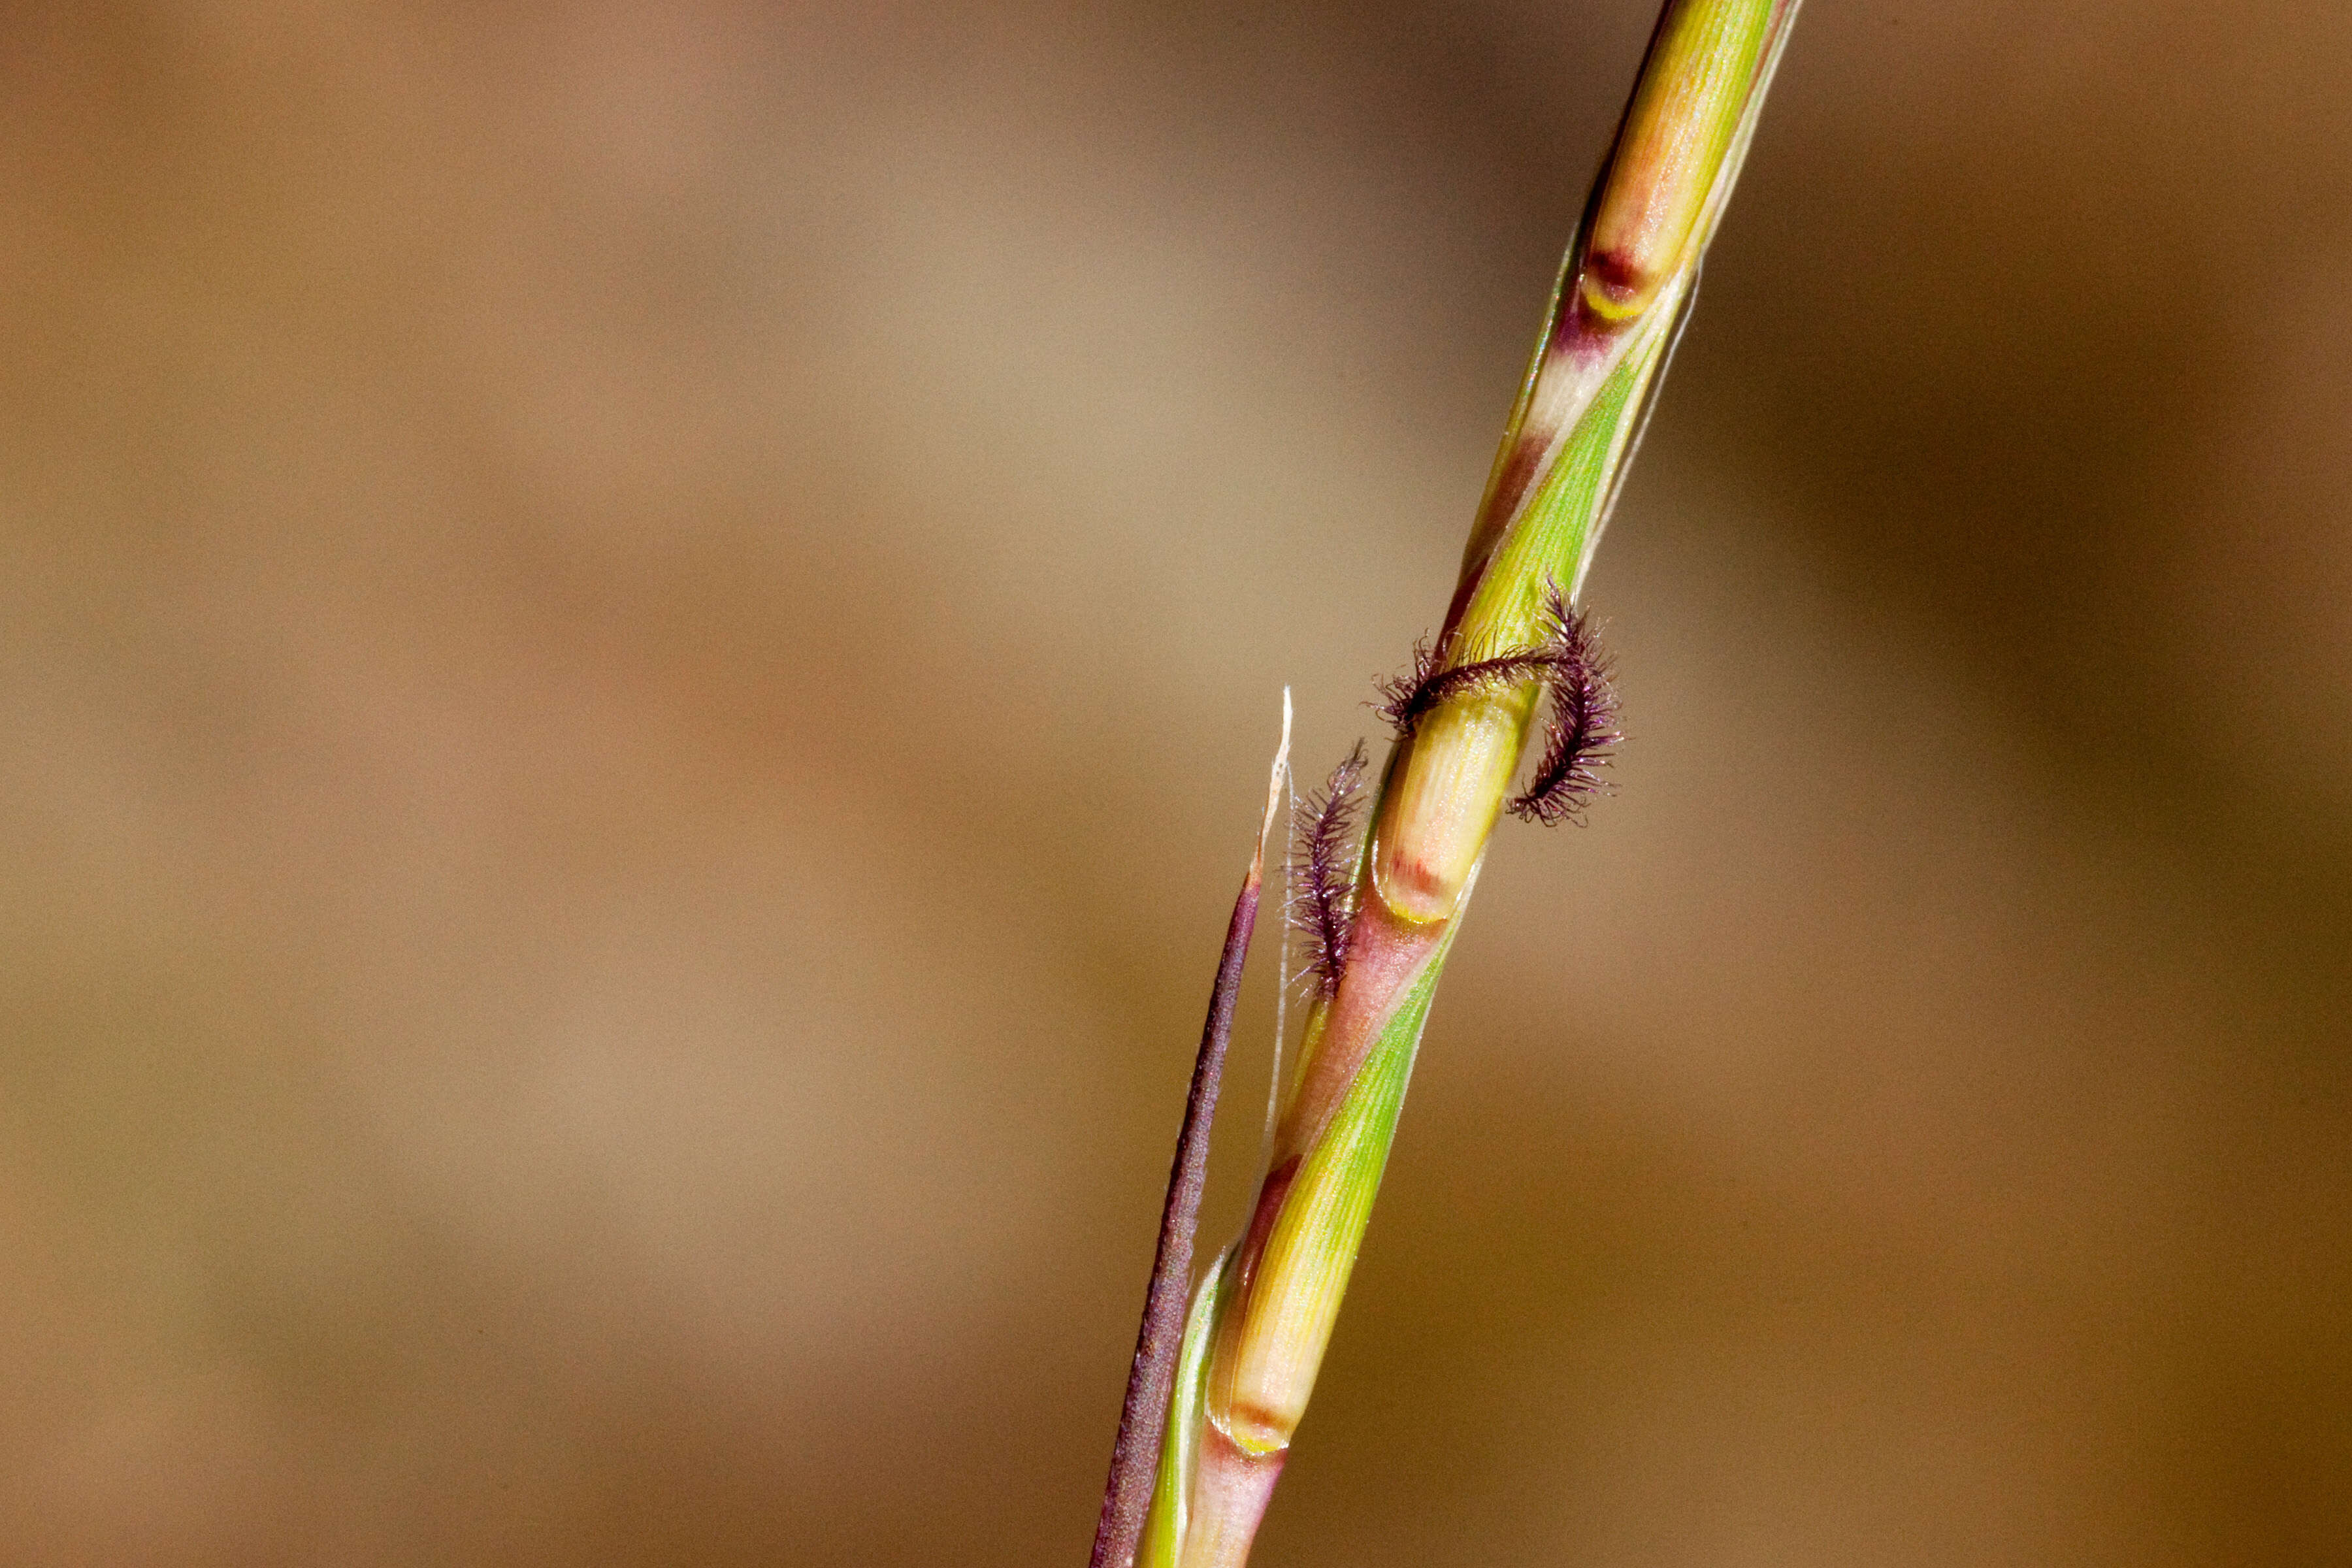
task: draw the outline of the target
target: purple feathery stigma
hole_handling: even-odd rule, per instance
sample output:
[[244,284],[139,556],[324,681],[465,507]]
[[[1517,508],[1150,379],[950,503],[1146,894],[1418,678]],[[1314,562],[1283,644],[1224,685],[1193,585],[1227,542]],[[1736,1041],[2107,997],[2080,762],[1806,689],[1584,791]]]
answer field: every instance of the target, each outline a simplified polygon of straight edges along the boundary
[[1304,972],[1327,997],[1336,994],[1346,960],[1353,912],[1351,889],[1359,791],[1367,761],[1360,740],[1334,771],[1323,791],[1309,797],[1307,823],[1293,851],[1293,868],[1300,884],[1291,912],[1292,922],[1306,939],[1309,958]]
[[1548,599],[1549,635],[1543,647],[1547,666],[1545,677],[1551,699],[1543,754],[1525,791],[1507,805],[1522,819],[1550,826],[1563,820],[1578,820],[1583,805],[1607,786],[1599,770],[1608,764],[1622,736],[1615,727],[1616,701],[1608,679],[1609,668],[1584,618],[1569,606],[1555,584]]

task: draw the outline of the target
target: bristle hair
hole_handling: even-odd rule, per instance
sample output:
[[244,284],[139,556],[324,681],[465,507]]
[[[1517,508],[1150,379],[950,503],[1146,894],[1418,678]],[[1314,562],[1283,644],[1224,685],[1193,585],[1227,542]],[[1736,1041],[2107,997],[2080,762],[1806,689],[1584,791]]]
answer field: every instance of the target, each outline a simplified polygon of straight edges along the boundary
[[1439,668],[1436,649],[1425,641],[1416,644],[1412,674],[1379,682],[1383,700],[1375,710],[1395,729],[1399,740],[1411,738],[1421,720],[1446,700],[1470,693],[1500,691],[1549,673],[1549,658],[1546,647],[1513,650],[1490,658]]
[[1615,728],[1616,700],[1609,680],[1609,668],[1584,617],[1570,607],[1555,584],[1547,599],[1546,680],[1550,698],[1544,752],[1525,790],[1507,805],[1520,818],[1550,826],[1563,820],[1579,820],[1585,803],[1608,786],[1599,770],[1608,765],[1622,734]]
[[1379,713],[1393,726],[1400,740],[1410,739],[1422,720],[1444,702],[1465,695],[1498,692],[1538,679],[1550,692],[1544,751],[1526,790],[1509,802],[1507,808],[1524,819],[1548,825],[1578,818],[1584,803],[1606,787],[1599,770],[1609,763],[1612,749],[1622,738],[1613,726],[1616,709],[1606,664],[1583,617],[1571,608],[1556,583],[1547,585],[1541,640],[1533,646],[1450,667],[1441,667],[1438,650],[1427,641],[1416,645],[1410,674],[1381,682]]
[[1293,926],[1301,933],[1307,953],[1301,975],[1326,998],[1336,994],[1348,953],[1353,916],[1352,877],[1356,848],[1356,816],[1366,758],[1361,740],[1334,771],[1323,790],[1309,795],[1305,821],[1296,837],[1291,859],[1297,885],[1290,914]]

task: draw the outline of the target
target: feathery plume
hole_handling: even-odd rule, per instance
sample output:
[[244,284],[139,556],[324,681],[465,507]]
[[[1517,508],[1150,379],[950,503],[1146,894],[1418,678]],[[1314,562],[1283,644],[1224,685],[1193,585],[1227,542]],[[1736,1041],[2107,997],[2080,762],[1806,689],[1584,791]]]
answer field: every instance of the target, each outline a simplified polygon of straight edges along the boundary
[[1609,681],[1609,668],[1584,617],[1568,605],[1555,584],[1549,588],[1547,610],[1550,631],[1542,650],[1550,700],[1544,752],[1525,791],[1508,803],[1507,809],[1522,819],[1548,826],[1577,818],[1584,804],[1607,786],[1598,770],[1608,765],[1622,735],[1614,728],[1616,700]]
[[1292,922],[1306,940],[1308,960],[1301,972],[1325,997],[1336,993],[1347,958],[1354,905],[1352,891],[1359,793],[1367,761],[1361,740],[1335,769],[1322,792],[1309,796],[1305,826],[1293,850],[1293,868],[1299,884],[1291,912]]

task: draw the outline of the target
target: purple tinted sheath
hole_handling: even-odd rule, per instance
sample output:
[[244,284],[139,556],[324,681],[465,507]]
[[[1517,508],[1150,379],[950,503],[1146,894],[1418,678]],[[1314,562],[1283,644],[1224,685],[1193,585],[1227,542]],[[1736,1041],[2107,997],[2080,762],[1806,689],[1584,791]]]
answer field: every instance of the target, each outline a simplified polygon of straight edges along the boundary
[[1197,1057],[1164,1204],[1155,1258],[1088,1568],[1131,1568],[1150,1505],[1185,1319],[1198,1217],[1207,1171],[1210,1138],[1242,975],[1257,911],[1262,877],[1255,864],[1234,907]]

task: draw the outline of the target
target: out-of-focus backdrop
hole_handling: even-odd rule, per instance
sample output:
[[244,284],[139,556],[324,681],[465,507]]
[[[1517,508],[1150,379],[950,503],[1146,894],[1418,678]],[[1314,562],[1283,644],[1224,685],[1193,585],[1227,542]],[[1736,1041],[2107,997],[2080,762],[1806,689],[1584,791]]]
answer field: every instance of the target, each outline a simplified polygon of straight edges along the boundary
[[[1377,725],[1361,702],[1436,619],[1541,300],[1652,20],[1648,0],[1066,5],[204,4],[10,6],[0,48],[0,1562],[30,1564],[1075,1564],[1089,1535],[1191,1047],[1287,683],[1310,774]],[[2352,1548],[2352,11],[2337,5],[1820,0],[1801,22],[1661,411],[1589,588],[1619,659],[1630,744],[1584,830],[1505,828],[1435,1012],[1381,1208],[1259,1564],[2316,1565]],[[1252,992],[1209,1228],[1234,1224],[1255,1155],[1272,982]]]

